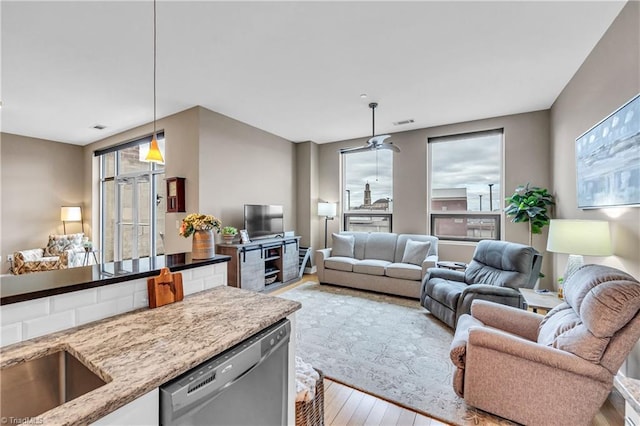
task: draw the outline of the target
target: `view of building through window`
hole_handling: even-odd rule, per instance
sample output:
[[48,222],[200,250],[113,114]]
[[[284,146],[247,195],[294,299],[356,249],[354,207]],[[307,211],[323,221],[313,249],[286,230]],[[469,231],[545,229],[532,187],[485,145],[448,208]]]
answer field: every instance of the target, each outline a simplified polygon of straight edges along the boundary
[[105,153],[100,156],[101,170],[101,251],[102,263],[107,262],[153,256],[164,253],[164,238],[166,202],[164,183],[164,165],[142,161],[140,151],[143,145],[132,146],[128,146]]
[[429,138],[429,196],[431,233],[443,239],[465,240],[500,239],[500,212],[502,208],[502,146],[503,134],[502,130],[490,131],[434,138]]
[[343,166],[343,197],[344,229],[350,231],[381,232],[391,232],[391,224],[393,205],[393,152],[389,150],[372,151],[342,154]]

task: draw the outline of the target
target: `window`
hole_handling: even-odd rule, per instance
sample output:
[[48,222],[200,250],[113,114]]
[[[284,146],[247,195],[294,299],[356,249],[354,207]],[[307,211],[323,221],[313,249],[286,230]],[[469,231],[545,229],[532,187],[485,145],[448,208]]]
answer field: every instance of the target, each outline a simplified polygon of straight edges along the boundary
[[430,224],[431,234],[446,240],[478,241],[482,239],[500,239],[500,225],[502,206],[502,158],[503,130],[497,130],[433,138],[429,138],[429,188]]
[[[101,263],[152,256],[164,253],[163,237],[165,226],[164,222],[166,207],[166,201],[164,184],[164,165],[140,160],[146,156],[145,151],[151,138],[149,137],[118,146],[96,151],[95,155],[99,157],[100,165],[100,219]],[[162,152],[164,147],[164,134],[158,133],[158,141]]]
[[393,196],[393,152],[388,150],[371,151],[342,154],[343,170],[342,192],[343,196],[344,230],[351,231],[380,232],[391,232]]

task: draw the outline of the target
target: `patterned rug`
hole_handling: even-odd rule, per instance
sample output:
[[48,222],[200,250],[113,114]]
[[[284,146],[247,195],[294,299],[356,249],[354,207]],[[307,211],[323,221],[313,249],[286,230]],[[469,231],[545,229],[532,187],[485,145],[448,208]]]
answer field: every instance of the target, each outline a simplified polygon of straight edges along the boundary
[[460,425],[512,425],[513,423],[467,406],[453,391],[451,383],[454,368],[449,359],[449,347],[453,334],[451,330],[432,316],[415,300],[308,282],[281,294],[281,297],[301,302],[303,306],[297,314],[298,355],[307,362],[322,370],[326,376],[353,387],[401,404],[448,423]]

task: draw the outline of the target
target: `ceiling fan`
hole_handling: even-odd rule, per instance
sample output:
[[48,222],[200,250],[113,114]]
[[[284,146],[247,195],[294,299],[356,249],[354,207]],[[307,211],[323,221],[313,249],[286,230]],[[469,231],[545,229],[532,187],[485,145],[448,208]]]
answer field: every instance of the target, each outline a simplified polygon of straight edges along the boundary
[[400,152],[400,149],[391,142],[392,141],[384,142],[392,135],[375,135],[375,109],[378,105],[377,103],[373,102],[368,105],[372,112],[372,136],[367,142],[365,146],[360,147],[346,148],[340,149],[340,153],[349,153],[371,151],[375,151],[383,149],[387,150],[391,150],[395,152]]

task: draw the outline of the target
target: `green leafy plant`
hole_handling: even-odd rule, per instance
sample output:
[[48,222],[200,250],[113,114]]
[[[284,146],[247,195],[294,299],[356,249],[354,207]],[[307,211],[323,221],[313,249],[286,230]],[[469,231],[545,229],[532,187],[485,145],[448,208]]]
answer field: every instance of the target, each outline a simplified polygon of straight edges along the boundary
[[505,209],[505,214],[511,217],[511,221],[515,223],[524,222],[528,222],[529,226],[529,245],[533,246],[533,234],[541,234],[543,227],[548,225],[550,221],[550,209],[555,203],[553,197],[546,188],[533,187],[528,184],[524,186],[518,186],[512,196],[506,199],[507,205]]
[[233,236],[237,235],[238,231],[237,228],[236,228],[232,226],[224,226],[221,231],[223,235],[229,235]]

